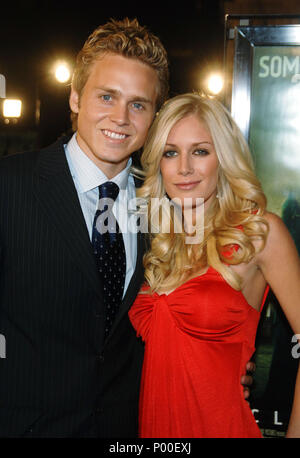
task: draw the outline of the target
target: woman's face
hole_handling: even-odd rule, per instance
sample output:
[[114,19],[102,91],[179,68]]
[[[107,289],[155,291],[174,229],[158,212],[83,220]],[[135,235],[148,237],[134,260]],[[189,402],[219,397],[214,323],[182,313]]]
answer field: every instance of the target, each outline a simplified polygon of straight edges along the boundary
[[206,209],[215,198],[218,178],[218,173],[219,163],[211,135],[205,123],[201,121],[194,115],[188,115],[176,123],[171,130],[167,139],[160,165],[164,187],[166,192],[171,199],[179,198],[182,205],[185,199],[189,198],[188,203],[192,201],[192,206],[196,205],[196,198],[202,198]]

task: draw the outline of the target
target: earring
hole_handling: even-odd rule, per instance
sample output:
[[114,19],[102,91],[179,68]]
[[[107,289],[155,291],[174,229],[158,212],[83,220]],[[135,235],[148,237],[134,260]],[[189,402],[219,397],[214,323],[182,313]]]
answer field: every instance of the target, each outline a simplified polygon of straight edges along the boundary
[[219,200],[222,199],[222,193],[218,190],[217,189],[216,198],[217,199]]

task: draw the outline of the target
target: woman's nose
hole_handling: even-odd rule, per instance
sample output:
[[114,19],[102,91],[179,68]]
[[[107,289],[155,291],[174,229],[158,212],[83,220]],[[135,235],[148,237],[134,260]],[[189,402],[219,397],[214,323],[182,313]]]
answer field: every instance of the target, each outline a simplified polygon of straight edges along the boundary
[[188,154],[182,154],[180,157],[179,168],[178,172],[182,175],[187,175],[193,173],[193,169],[192,160]]

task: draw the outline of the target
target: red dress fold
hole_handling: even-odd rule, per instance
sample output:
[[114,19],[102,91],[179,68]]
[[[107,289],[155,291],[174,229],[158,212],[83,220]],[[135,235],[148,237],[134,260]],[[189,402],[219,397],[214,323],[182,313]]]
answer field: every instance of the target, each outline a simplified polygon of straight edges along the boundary
[[[139,429],[141,438],[173,438],[262,437],[249,405],[244,397],[240,380],[246,365],[254,351],[255,337],[260,313],[248,304],[242,292],[234,290],[217,271],[210,267],[207,272],[188,281],[169,294],[139,294],[129,313],[129,317],[138,334],[145,341],[145,353],[141,385]],[[262,306],[268,291],[267,286],[263,299]],[[143,286],[144,291],[149,287]]]

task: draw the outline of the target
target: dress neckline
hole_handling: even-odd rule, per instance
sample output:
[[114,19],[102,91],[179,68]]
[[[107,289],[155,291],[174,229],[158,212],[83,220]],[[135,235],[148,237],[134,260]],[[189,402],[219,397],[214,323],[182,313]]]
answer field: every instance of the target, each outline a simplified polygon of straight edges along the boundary
[[[204,272],[196,276],[191,278],[177,287],[175,289],[168,293],[163,293],[159,294],[156,292],[154,292],[154,295],[158,297],[164,297],[166,298],[172,295],[183,287],[190,283],[190,282],[198,280],[204,277],[210,273],[218,274],[221,278],[223,278],[213,267],[209,266],[208,266],[207,270]],[[266,286],[261,304],[258,310],[251,305],[247,300],[242,291],[238,291],[240,294],[244,302],[248,307],[251,310],[258,314],[260,314],[266,299],[267,295],[269,291],[269,285],[266,285]]]
[[160,294],[156,292],[153,293],[158,297],[163,296],[167,297],[171,295],[175,292],[182,287],[186,285],[190,282],[194,280],[194,281],[200,278],[206,276],[210,271],[217,272],[210,266],[208,266],[205,272],[190,278],[168,293],[162,293]]

